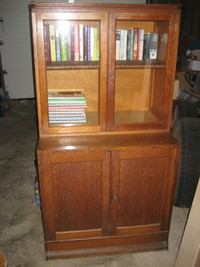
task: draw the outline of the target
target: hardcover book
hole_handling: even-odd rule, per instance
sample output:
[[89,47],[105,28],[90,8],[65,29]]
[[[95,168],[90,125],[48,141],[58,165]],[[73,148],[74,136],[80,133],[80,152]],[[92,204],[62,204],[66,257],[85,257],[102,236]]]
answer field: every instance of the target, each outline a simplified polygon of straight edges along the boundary
[[50,46],[51,60],[52,62],[56,61],[56,53],[55,38],[55,29],[54,25],[50,24],[49,26],[50,42]]
[[44,26],[44,36],[45,44],[45,48],[46,62],[50,62],[51,61],[50,46],[50,39],[49,30],[49,26],[50,25],[46,24]]
[[57,25],[55,25],[55,37],[56,51],[56,61],[61,61],[61,56],[60,41],[60,33],[59,26]]

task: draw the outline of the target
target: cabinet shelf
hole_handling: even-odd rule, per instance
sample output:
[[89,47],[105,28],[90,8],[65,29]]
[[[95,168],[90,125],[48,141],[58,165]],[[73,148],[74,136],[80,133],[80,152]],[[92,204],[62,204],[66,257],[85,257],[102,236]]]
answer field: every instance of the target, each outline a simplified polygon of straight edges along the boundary
[[115,123],[116,125],[127,124],[138,124],[155,123],[159,124],[159,119],[154,116],[151,111],[145,110],[136,110],[134,111],[116,111],[115,114]]
[[87,112],[86,115],[86,122],[69,123],[50,123],[50,127],[59,127],[57,126],[61,127],[70,126],[68,127],[73,126],[81,126],[98,125],[99,123],[98,112]]
[[164,62],[157,60],[117,60],[116,63],[116,68],[119,69],[164,69],[166,66]]
[[99,61],[70,61],[68,62],[47,62],[47,66],[46,64],[47,70],[70,70],[83,69],[98,69],[99,67]]

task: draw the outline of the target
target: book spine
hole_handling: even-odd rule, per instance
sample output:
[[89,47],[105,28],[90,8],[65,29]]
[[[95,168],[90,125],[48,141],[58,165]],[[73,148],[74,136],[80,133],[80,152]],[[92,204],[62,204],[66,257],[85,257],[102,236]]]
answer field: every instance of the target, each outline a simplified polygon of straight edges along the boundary
[[99,47],[99,38],[100,40],[99,35],[100,33],[98,27],[97,30],[97,59],[99,62],[99,54],[100,56],[99,50],[100,52]]
[[94,29],[95,28],[91,27],[91,35],[90,33],[91,39],[91,43],[90,47],[91,47],[90,51],[91,55],[91,61],[94,61]]
[[54,25],[49,25],[50,41],[50,46],[51,56],[51,60],[52,62],[56,61],[56,53],[55,38],[55,29]]
[[116,30],[116,60],[120,60],[120,30]]
[[84,53],[83,42],[83,24],[79,24],[79,60],[82,61],[83,61],[84,57]]
[[123,56],[123,60],[126,60],[127,58],[127,30],[124,30],[124,49]]
[[143,54],[144,40],[144,29],[141,29],[140,34],[140,42],[139,43],[140,47],[139,52],[139,56],[138,60],[143,60]]
[[75,56],[74,41],[74,25],[71,25],[71,60],[74,61],[75,60]]
[[144,61],[145,60],[149,59],[149,33],[144,33],[144,43],[143,56]]
[[120,31],[120,60],[123,60],[124,58],[124,39],[125,31],[126,30],[122,29]]
[[49,26],[50,25],[46,24],[44,26],[44,32],[45,46],[45,50],[46,62],[50,62],[51,61],[50,46],[50,37],[49,30]]
[[87,26],[88,36],[88,61],[91,61],[91,26],[89,25]]
[[141,29],[139,26],[138,31],[138,37],[137,50],[137,60],[139,60],[140,48],[140,37],[141,33]]
[[72,37],[72,25],[70,24],[68,25],[67,26],[66,36],[67,44],[67,60],[70,61],[72,60],[72,39],[71,41]]
[[88,28],[86,25],[84,28],[84,60],[87,61],[88,61]]
[[94,60],[97,61],[98,59],[98,28],[94,28]]
[[131,56],[131,49],[132,51],[131,46],[131,40],[132,42],[131,37],[131,30],[127,30],[127,60],[131,60],[132,59]]
[[157,55],[158,39],[158,33],[150,33],[149,38],[149,58],[152,59],[157,59]]
[[55,25],[55,36],[56,50],[56,61],[61,61],[61,56],[60,41],[60,35],[59,26],[57,25]]
[[78,24],[75,24],[74,27],[74,49],[75,53],[74,51],[75,57],[75,61],[79,61],[79,55],[80,57],[79,50],[79,28]]
[[133,31],[134,31],[133,42],[133,60],[137,60],[137,53],[138,39],[138,28],[134,28]]
[[61,61],[67,61],[67,45],[66,30],[64,28],[64,26],[60,28],[60,43],[61,57]]

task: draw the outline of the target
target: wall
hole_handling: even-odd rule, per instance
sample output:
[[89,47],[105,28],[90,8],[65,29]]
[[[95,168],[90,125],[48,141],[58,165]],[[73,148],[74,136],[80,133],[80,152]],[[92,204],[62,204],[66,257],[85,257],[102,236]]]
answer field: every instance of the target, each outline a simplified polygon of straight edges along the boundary
[[[7,89],[10,98],[14,99],[27,98],[31,98],[35,97],[33,77],[32,64],[31,44],[30,31],[30,23],[29,8],[30,0],[0,0],[0,17],[2,17],[4,21],[0,29],[0,33],[1,39],[4,43],[4,45],[0,47],[2,56],[3,68],[7,70],[8,75],[5,75],[5,82]],[[87,1],[79,0],[75,0],[75,2],[86,2],[93,3],[91,2],[112,3],[138,3],[145,4],[147,0],[128,0],[124,1],[116,0],[109,0],[105,1],[91,0]],[[68,1],[63,1],[49,0],[48,2],[66,2]],[[45,2],[45,0],[39,0],[36,2]]]

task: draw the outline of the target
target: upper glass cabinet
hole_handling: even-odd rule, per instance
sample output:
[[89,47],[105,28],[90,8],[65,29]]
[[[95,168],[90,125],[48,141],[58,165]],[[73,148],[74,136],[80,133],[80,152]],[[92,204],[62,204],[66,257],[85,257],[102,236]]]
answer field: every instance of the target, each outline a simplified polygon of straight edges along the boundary
[[175,74],[177,47],[178,42],[179,14],[178,6],[174,5],[125,5],[100,4],[96,5],[84,4],[58,4],[55,12],[53,7],[57,4],[48,4],[45,8],[42,4],[36,4],[32,11],[33,29],[33,42],[36,80],[39,130],[41,135],[56,134],[103,132],[109,131],[170,130],[170,115],[172,107],[172,99]]

